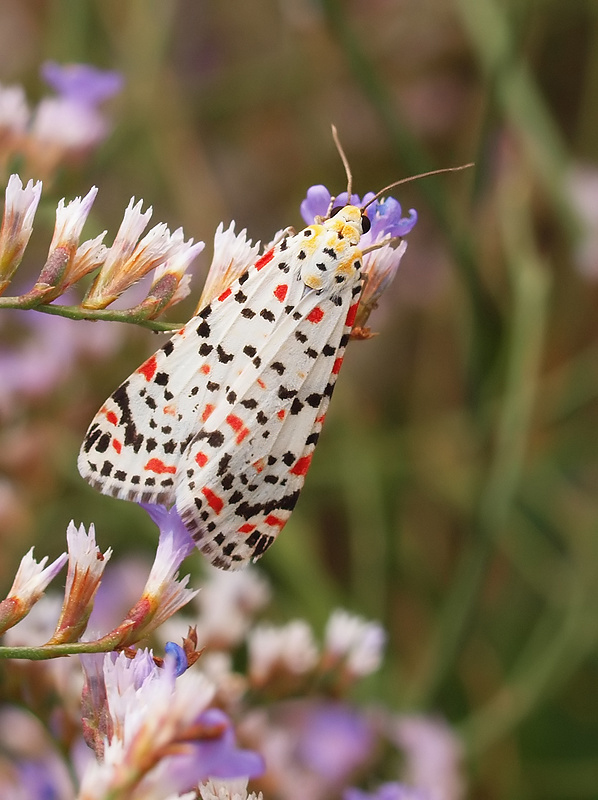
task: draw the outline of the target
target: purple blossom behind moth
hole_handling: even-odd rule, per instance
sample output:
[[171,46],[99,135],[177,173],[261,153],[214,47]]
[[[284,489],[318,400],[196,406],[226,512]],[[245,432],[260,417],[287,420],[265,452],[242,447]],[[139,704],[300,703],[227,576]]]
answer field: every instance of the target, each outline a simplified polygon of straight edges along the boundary
[[[351,195],[350,174],[346,201],[331,210],[332,202],[301,232],[283,237],[237,277],[125,381],[108,399],[89,426],[78,460],[79,472],[91,485],[107,495],[138,502],[174,505],[198,547],[216,567],[235,570],[260,557],[285,525],[297,501],[310,464],[359,307],[365,273],[371,281],[377,257],[388,270],[388,250],[392,250],[396,267],[405,247],[394,249],[401,208],[395,200],[379,201],[371,194],[360,207],[359,199]],[[370,226],[377,237],[366,243],[374,248],[365,258],[372,260],[369,269],[360,245]],[[402,221],[401,235],[408,232],[417,221],[415,213]],[[319,206],[327,189],[317,188]]]

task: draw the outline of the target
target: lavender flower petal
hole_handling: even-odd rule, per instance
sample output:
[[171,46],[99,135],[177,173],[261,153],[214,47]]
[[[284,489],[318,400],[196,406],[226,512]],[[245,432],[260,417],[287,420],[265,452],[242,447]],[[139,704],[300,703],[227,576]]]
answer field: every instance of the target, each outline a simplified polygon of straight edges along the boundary
[[188,659],[182,647],[173,642],[170,641],[166,643],[164,649],[166,654],[171,657],[174,663],[174,671],[175,677],[178,677],[184,673],[188,667]]
[[314,185],[308,189],[306,197],[302,202],[300,208],[300,212],[307,225],[312,225],[316,216],[325,216],[330,205],[331,195],[328,189],[322,185]]
[[119,72],[101,70],[91,65],[85,64],[70,64],[62,65],[52,61],[47,61],[42,65],[41,73],[46,83],[62,97],[82,105],[95,106],[120,92],[124,83],[123,77]]

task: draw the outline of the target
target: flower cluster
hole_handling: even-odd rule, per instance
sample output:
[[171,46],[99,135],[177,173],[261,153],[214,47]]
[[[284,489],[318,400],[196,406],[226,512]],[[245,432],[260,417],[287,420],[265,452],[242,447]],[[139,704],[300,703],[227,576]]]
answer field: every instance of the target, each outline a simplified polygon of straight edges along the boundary
[[118,72],[101,70],[86,64],[61,65],[54,62],[46,62],[42,68],[42,77],[55,93],[41,100],[35,109],[30,109],[22,86],[0,86],[0,163],[4,168],[16,155],[25,161],[27,172],[50,179],[60,164],[82,158],[105,139],[110,130],[110,125],[100,106],[122,90],[123,77]]
[[[41,666],[30,677],[12,670],[14,700],[32,691],[28,681],[35,680],[37,704],[32,710],[42,715],[50,697],[61,698],[62,710],[52,723],[58,740],[51,742],[30,717],[13,709],[12,726],[26,732],[27,748],[16,735],[0,769],[0,794],[10,800],[21,798],[20,788],[27,785],[30,797],[48,795],[59,800],[102,800],[109,798],[156,800],[183,798],[258,800],[255,793],[247,794],[247,779],[251,779],[257,793],[293,800],[321,800],[344,793],[345,800],[460,800],[464,792],[460,774],[461,746],[449,726],[441,720],[357,705],[351,698],[353,687],[380,667],[386,638],[383,626],[340,609],[332,613],[320,639],[306,621],[298,619],[279,626],[259,620],[272,594],[266,580],[253,568],[230,574],[211,568],[200,592],[190,591],[175,573],[194,545],[175,512],[151,505],[148,511],[160,529],[158,552],[141,597],[116,627],[98,636],[85,633],[87,626],[106,618],[101,606],[129,602],[127,581],[112,582],[106,594],[100,585],[105,570],[110,571],[110,550],[102,554],[96,546],[94,531],[71,525],[67,533],[68,551],[48,566],[27,554],[7,599],[0,604],[0,613],[8,655],[82,653],[83,683],[75,660],[60,660]],[[354,788],[394,769],[397,756],[403,757],[402,782],[384,784],[371,795]],[[51,596],[41,597],[45,588],[69,559],[63,610]],[[163,659],[132,645],[149,635],[165,654]],[[75,787],[60,752],[71,752],[78,780]],[[47,644],[25,648],[36,636]]]

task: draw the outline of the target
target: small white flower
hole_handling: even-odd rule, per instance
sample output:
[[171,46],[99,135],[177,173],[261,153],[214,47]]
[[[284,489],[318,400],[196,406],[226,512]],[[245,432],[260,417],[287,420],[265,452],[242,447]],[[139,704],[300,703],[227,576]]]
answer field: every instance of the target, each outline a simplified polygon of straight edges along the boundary
[[31,179],[24,188],[19,175],[13,174],[9,179],[5,194],[5,205],[2,223],[0,230],[0,293],[3,291],[20,262],[32,232],[34,218],[41,195],[42,187],[41,181],[34,183]]
[[112,553],[110,547],[103,555],[97,546],[95,539],[95,530],[92,523],[89,527],[89,533],[82,524],[78,529],[72,520],[67,529],[67,538],[69,554],[69,562],[63,607],[54,635],[50,641],[54,643],[77,640],[84,631],[101,578]]
[[92,106],[81,104],[64,97],[48,97],[41,100],[35,111],[31,126],[31,133],[38,142],[57,146],[66,150],[86,150],[96,145],[104,139],[108,132],[108,125],[102,114]]
[[60,199],[57,207],[55,227],[49,250],[49,257],[57,246],[73,250],[77,247],[83,226],[88,216],[98,191],[97,187],[93,186],[84,198],[77,196],[65,206],[65,198]]
[[240,643],[246,634],[256,613],[265,607],[270,599],[270,587],[258,570],[250,566],[242,571],[228,572],[214,568],[209,569],[208,575],[197,601],[201,612],[198,622],[198,631],[202,642],[209,643],[211,647],[230,648]]
[[202,800],[263,800],[263,796],[261,792],[257,795],[254,793],[247,794],[247,779],[240,779],[223,781],[221,780],[212,779],[199,786],[199,790]]
[[24,133],[28,125],[31,113],[28,106],[24,90],[21,86],[4,86],[0,85],[0,129],[8,129],[13,133],[20,134]]
[[375,671],[380,665],[386,641],[386,634],[382,626],[376,622],[367,621],[360,617],[349,613],[343,610],[337,610],[331,616],[327,624],[325,632],[325,652],[335,658],[342,659],[346,668],[355,676],[365,676]]
[[402,258],[407,248],[407,242],[403,239],[397,248],[389,244],[365,254],[363,261],[363,273],[367,277],[361,302],[369,306],[375,304],[394,279]]
[[247,232],[244,228],[239,234],[235,234],[235,222],[233,221],[225,231],[223,223],[219,224],[214,237],[214,253],[202,294],[199,302],[198,309],[204,307],[223,291],[258,259],[260,243],[253,244],[247,237]]
[[123,265],[131,259],[136,248],[140,237],[147,226],[151,217],[153,210],[151,206],[144,212],[141,211],[143,203],[141,199],[136,205],[134,196],[130,201],[125,211],[122,223],[112,245],[109,249],[103,266],[84,301],[83,305],[89,308],[101,308],[110,303],[118,294],[114,295],[113,287],[122,279],[122,274]]
[[67,553],[63,553],[54,561],[46,567],[48,556],[44,557],[39,563],[34,560],[32,547],[22,559],[12,586],[7,596],[19,601],[27,609],[39,599],[48,585],[63,567],[68,558]]
[[281,627],[266,625],[257,626],[250,633],[248,639],[249,671],[251,679],[259,685],[265,683],[272,672],[279,668],[295,675],[302,675],[313,669],[318,661],[318,652],[313,633],[309,625],[304,620],[294,620]]
[[72,520],[67,529],[67,540],[69,555],[69,568],[66,583],[66,596],[71,592],[76,578],[85,575],[87,580],[97,585],[112,554],[111,547],[102,555],[95,541],[95,525],[90,524],[88,533],[82,523],[78,529]]
[[77,249],[62,286],[63,290],[75,283],[81,278],[104,263],[108,253],[108,248],[102,243],[107,231],[104,231],[93,239],[84,241]]
[[166,255],[164,262],[155,269],[153,281],[147,297],[151,297],[156,291],[160,291],[159,283],[163,283],[171,275],[173,279],[174,292],[163,309],[181,301],[190,293],[190,275],[185,273],[193,261],[204,249],[206,243],[200,242],[193,244],[193,238],[184,243],[182,229],[178,228],[171,237],[170,250]]

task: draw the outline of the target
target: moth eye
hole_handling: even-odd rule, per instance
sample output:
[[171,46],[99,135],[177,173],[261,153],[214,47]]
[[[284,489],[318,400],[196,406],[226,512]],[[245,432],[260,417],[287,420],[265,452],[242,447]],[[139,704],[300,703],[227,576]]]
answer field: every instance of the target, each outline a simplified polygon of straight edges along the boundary
[[331,218],[340,212],[346,206],[336,206],[331,210],[330,214],[330,218]]
[[370,230],[371,226],[371,222],[367,216],[368,215],[362,214],[361,218],[362,232],[364,234],[366,233]]

